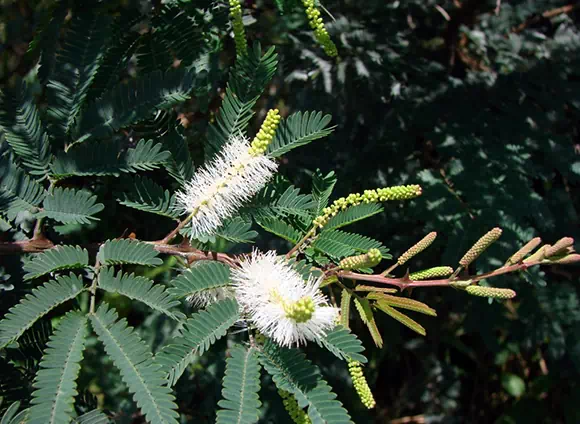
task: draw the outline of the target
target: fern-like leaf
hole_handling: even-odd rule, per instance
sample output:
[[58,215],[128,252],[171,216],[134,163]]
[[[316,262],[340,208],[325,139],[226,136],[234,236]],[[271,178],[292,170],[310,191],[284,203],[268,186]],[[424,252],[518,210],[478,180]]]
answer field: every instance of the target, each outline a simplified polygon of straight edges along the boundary
[[283,348],[268,339],[259,353],[260,362],[271,376],[279,389],[287,391],[295,395],[300,407],[308,406],[308,414],[313,424],[334,423],[352,423],[351,418],[336,397],[327,382],[322,379],[319,369],[306,359],[304,354],[296,349]]
[[321,233],[312,245],[316,249],[327,255],[337,259],[341,259],[346,256],[361,253],[365,253],[371,249],[379,249],[384,258],[389,258],[388,251],[380,242],[364,236],[354,233],[349,233],[338,230],[326,230]]
[[28,421],[29,424],[68,424],[72,419],[74,396],[78,394],[76,390],[76,382],[80,369],[80,363],[82,359],[86,338],[88,334],[87,323],[87,317],[79,312],[74,311],[67,314],[61,321],[55,332],[48,342],[47,348],[42,360],[33,385],[35,389],[31,403]]
[[204,310],[195,314],[185,322],[181,335],[163,348],[156,356],[155,360],[162,366],[167,378],[168,385],[173,386],[181,376],[196,355],[201,355],[217,340],[225,335],[227,331],[239,318],[238,303],[233,299],[226,299],[212,304]]
[[278,157],[293,149],[307,144],[313,141],[327,136],[332,133],[335,127],[327,127],[331,120],[331,115],[324,115],[320,112],[298,112],[291,115],[285,120],[281,122],[272,142],[268,145],[267,154],[273,157]]
[[360,204],[339,212],[329,220],[325,227],[326,230],[336,229],[370,217],[382,212],[383,210],[382,205],[375,203],[370,203],[366,204]]
[[339,325],[331,331],[327,333],[325,337],[320,340],[320,344],[340,359],[349,360],[354,360],[362,363],[366,363],[368,359],[363,355],[359,353],[365,350],[361,342],[349,329]]
[[88,107],[81,117],[76,142],[84,141],[90,138],[102,138],[107,137],[122,128],[150,117],[151,113],[159,109],[167,109],[188,99],[194,83],[193,72],[180,69],[164,72],[156,71],[124,84],[117,85]]
[[31,212],[35,211],[46,195],[44,188],[39,184],[31,179],[19,168],[12,163],[8,157],[0,157],[0,213],[4,214],[9,220],[13,220],[20,211],[27,210]]
[[170,282],[173,287],[168,290],[172,295],[182,298],[188,297],[206,290],[227,286],[230,281],[230,274],[229,267],[221,263],[213,261],[201,261],[191,267]]
[[216,236],[230,242],[238,244],[245,243],[253,243],[259,234],[251,229],[252,223],[245,220],[240,217],[235,217],[226,221],[223,226],[216,230],[215,235]]
[[65,302],[74,298],[84,290],[83,283],[80,277],[70,273],[70,275],[57,277],[55,281],[50,281],[39,287],[32,290],[32,293],[25,296],[16,306],[12,307],[0,322],[0,349],[18,338],[40,318],[57,306]]
[[68,223],[87,224],[94,220],[100,220],[92,215],[104,210],[104,205],[100,203],[96,203],[97,196],[82,190],[76,191],[72,189],[56,187],[44,200],[43,205],[43,209],[39,214],[40,217],[47,217],[62,223]]
[[260,387],[260,366],[257,357],[256,350],[252,348],[247,349],[240,346],[236,346],[230,350],[231,355],[227,360],[222,392],[223,399],[217,403],[222,409],[217,412],[216,424],[252,424],[257,422],[259,418],[259,409],[261,405],[258,394]]
[[91,84],[95,76],[105,51],[103,47],[106,43],[110,34],[110,26],[111,20],[108,16],[85,13],[75,13],[65,37],[65,41],[57,57],[54,76],[47,84],[48,103],[47,114],[54,122],[53,131],[60,137],[69,134],[82,107]]
[[280,237],[296,245],[302,237],[303,233],[299,231],[290,225],[283,221],[276,218],[273,217],[269,218],[258,219],[257,223],[263,228],[267,231]]
[[150,279],[132,274],[124,274],[120,270],[115,277],[113,268],[106,267],[100,269],[98,280],[98,287],[106,291],[114,293],[118,293],[131,299],[137,300],[177,321],[181,320],[185,318],[184,314],[174,309],[181,303],[169,294],[163,285],[155,284]]
[[165,380],[161,366],[155,363],[147,346],[127,323],[125,319],[117,321],[117,313],[103,302],[96,312],[90,315],[90,321],[99,339],[103,344],[107,353],[113,360],[130,392],[134,394],[133,398],[149,422],[153,424],[177,424],[179,415],[176,411],[177,407],[174,402],[174,398],[169,388],[163,385]]
[[97,257],[100,263],[113,265],[118,264],[134,264],[150,266],[156,266],[160,265],[164,262],[157,257],[158,253],[151,244],[129,239],[121,239],[119,240],[110,240],[104,243],[100,248]]
[[12,403],[9,406],[6,410],[0,421],[0,424],[17,424],[19,423],[15,422],[15,417],[17,416],[17,412],[20,406],[20,401],[16,401]]
[[100,176],[111,175],[118,176],[122,173],[132,173],[156,169],[171,156],[168,151],[162,151],[163,147],[161,143],[154,144],[152,140],[140,140],[136,146],[120,154],[121,146],[118,141],[110,141],[103,141],[89,142],[74,146],[65,153],[58,155],[51,168],[53,177],[60,179],[75,176]]
[[4,138],[21,164],[31,175],[46,176],[50,159],[50,147],[48,135],[40,119],[39,112],[30,88],[26,82],[21,81],[14,89],[5,89],[0,95],[0,132],[4,133]]
[[118,195],[117,201],[122,205],[147,212],[156,214],[170,218],[176,218],[180,215],[176,207],[176,203],[175,196],[153,181],[145,177],[137,176],[130,186],[130,190],[123,192]]
[[310,210],[314,204],[311,194],[300,194],[300,190],[293,186],[283,187],[276,184],[271,184],[257,194],[255,199],[244,209],[251,213],[258,219],[269,218],[275,216],[279,217],[296,216],[307,218],[311,218]]
[[336,174],[332,171],[324,176],[318,169],[313,176],[312,196],[315,203],[314,214],[316,216],[320,216],[323,210],[327,205],[337,180]]
[[28,273],[24,276],[24,280],[28,280],[42,276],[52,272],[68,269],[80,269],[88,266],[89,262],[88,251],[77,246],[58,246],[54,248],[43,252],[32,257],[32,259],[24,264],[23,269]]
[[376,307],[398,321],[419,334],[425,336],[426,332],[425,328],[415,321],[392,307],[387,303],[383,301],[379,301],[375,303]]
[[73,422],[75,424],[108,424],[111,422],[106,415],[102,411],[95,409],[80,416],[76,418]]
[[186,182],[192,178],[194,171],[194,167],[189,150],[187,140],[178,128],[174,128],[166,135],[162,139],[163,144],[171,153],[171,158],[166,161],[164,165],[170,175],[183,185]]

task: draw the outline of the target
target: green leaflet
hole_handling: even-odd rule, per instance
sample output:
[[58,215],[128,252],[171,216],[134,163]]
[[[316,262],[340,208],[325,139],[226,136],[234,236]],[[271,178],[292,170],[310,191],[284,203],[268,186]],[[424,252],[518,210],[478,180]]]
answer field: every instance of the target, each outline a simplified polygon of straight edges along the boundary
[[100,220],[92,215],[104,210],[104,205],[100,203],[96,203],[97,196],[85,191],[56,187],[44,200],[43,205],[43,209],[39,214],[40,217],[47,217],[62,223],[88,224],[92,220]]
[[127,190],[117,195],[117,201],[122,205],[147,212],[153,213],[170,218],[179,218],[179,211],[177,210],[175,196],[153,181],[146,177],[137,176],[132,182]]
[[24,277],[24,280],[28,280],[42,276],[52,272],[68,269],[78,269],[86,267],[89,265],[88,251],[77,246],[56,246],[56,247],[33,256],[29,261],[24,263],[23,268],[27,273]]
[[322,379],[319,369],[306,359],[304,354],[296,349],[283,348],[268,339],[259,353],[259,359],[266,370],[272,377],[276,385],[279,389],[287,391],[295,395],[301,408],[308,406],[308,415],[314,424],[333,423],[331,424],[353,423],[347,412],[336,398],[327,382]]
[[221,263],[213,261],[200,261],[184,271],[177,277],[170,282],[172,287],[168,290],[172,295],[181,298],[187,297],[206,290],[227,286],[230,282],[230,274],[229,267]]
[[158,252],[154,249],[153,245],[138,241],[129,239],[121,239],[119,240],[110,240],[101,245],[97,257],[98,261],[103,264],[135,264],[149,266],[155,266],[160,265],[164,262],[158,257]]
[[385,301],[380,300],[375,303],[376,307],[390,316],[403,324],[414,331],[424,336],[426,335],[426,330],[420,324],[415,321],[392,307]]
[[379,249],[384,259],[389,259],[392,257],[388,253],[388,249],[380,242],[364,236],[354,233],[350,233],[339,230],[323,230],[311,246],[329,256],[339,259],[348,256],[361,253],[366,253],[371,249]]
[[285,222],[281,220],[274,217],[258,219],[257,223],[263,228],[267,231],[276,235],[296,245],[302,237],[302,233]]
[[70,275],[57,277],[55,281],[50,281],[41,286],[32,290],[32,293],[25,296],[16,306],[12,307],[0,322],[0,348],[5,346],[18,338],[40,318],[55,307],[75,297],[84,290],[83,283],[80,277],[71,273]]
[[202,355],[218,339],[224,336],[229,328],[239,319],[238,303],[233,299],[225,299],[212,304],[202,311],[195,314],[185,321],[181,335],[167,345],[156,355],[155,360],[162,368],[167,377],[166,381],[170,387],[175,384],[195,355]]
[[150,279],[132,274],[124,274],[120,270],[115,277],[113,268],[106,267],[100,269],[98,279],[98,287],[106,291],[123,295],[130,298],[144,303],[151,308],[164,314],[170,318],[178,321],[184,319],[185,315],[175,309],[180,303],[176,298],[169,294],[164,285],[156,284]]
[[227,359],[225,375],[222,386],[222,397],[224,398],[217,403],[222,409],[218,410],[216,424],[227,424],[231,423],[240,424],[252,424],[257,422],[259,418],[259,409],[261,405],[258,394],[260,387],[260,366],[257,357],[257,351],[253,348],[246,349],[245,347],[236,346],[230,350],[231,356]]
[[375,321],[373,312],[370,305],[370,302],[366,299],[355,297],[354,300],[355,306],[363,323],[366,325],[371,335],[376,346],[380,348],[383,344],[383,340]]
[[382,205],[375,203],[369,203],[367,204],[362,204],[350,207],[345,210],[339,212],[327,222],[324,228],[328,230],[339,228],[370,217],[375,215],[383,211]]
[[83,357],[83,352],[88,331],[87,326],[87,317],[79,312],[74,311],[67,314],[62,320],[49,341],[35,379],[33,397],[27,423],[32,424],[63,424],[70,423],[74,409],[74,397],[77,393],[76,388],[76,382],[80,369],[80,362]]
[[322,210],[326,207],[337,180],[336,174],[331,170],[325,177],[320,170],[316,170],[312,182],[312,194],[315,204],[314,215],[319,217],[322,213]]
[[335,127],[327,127],[332,117],[329,115],[324,115],[320,112],[298,112],[291,115],[285,120],[281,122],[272,142],[268,147],[267,154],[273,157],[278,157],[293,149],[307,144],[317,139],[322,138],[331,134]]
[[10,220],[15,219],[18,213],[26,209],[31,212],[35,211],[46,195],[44,188],[39,184],[30,178],[22,170],[12,163],[8,157],[0,157],[0,213],[4,214]]
[[355,334],[351,333],[349,329],[340,325],[335,327],[332,331],[328,332],[324,338],[320,340],[320,344],[340,359],[349,360],[354,360],[362,363],[366,363],[368,359],[363,355],[359,353],[365,350],[361,342]]
[[155,143],[151,140],[140,140],[138,144],[124,152],[118,153],[123,149],[118,141],[105,140],[107,141],[91,141],[74,146],[65,153],[58,154],[51,168],[53,178],[62,179],[75,176],[102,176],[109,175],[118,176],[122,173],[135,173],[141,171],[147,171],[159,168],[170,156],[169,151],[162,151],[163,147],[161,143]]
[[133,398],[149,422],[153,424],[177,424],[179,415],[176,411],[177,407],[174,401],[174,397],[168,387],[164,385],[164,376],[160,366],[154,362],[151,353],[146,345],[127,323],[125,319],[117,321],[117,313],[103,302],[96,312],[90,316],[90,321],[99,339],[104,345],[106,352],[113,360],[130,392],[134,394]]

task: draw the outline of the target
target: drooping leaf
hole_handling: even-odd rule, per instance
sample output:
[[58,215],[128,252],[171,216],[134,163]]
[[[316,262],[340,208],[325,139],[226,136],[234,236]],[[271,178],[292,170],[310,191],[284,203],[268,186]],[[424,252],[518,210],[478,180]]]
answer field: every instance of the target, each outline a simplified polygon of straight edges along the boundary
[[35,379],[33,396],[28,420],[29,424],[66,424],[72,421],[74,410],[74,396],[78,395],[76,380],[80,370],[80,362],[83,357],[83,352],[88,331],[87,326],[87,317],[79,312],[74,311],[68,313],[61,321],[54,334],[50,339]]
[[167,383],[170,387],[176,383],[192,360],[195,355],[201,355],[217,340],[225,335],[227,331],[239,318],[238,303],[233,299],[225,299],[212,304],[202,311],[195,314],[185,322],[180,336],[175,339],[163,348],[155,357],[155,361],[162,366],[162,370],[166,373]]
[[52,272],[68,269],[80,269],[88,266],[89,262],[88,251],[78,246],[56,246],[55,248],[47,250],[32,257],[30,261],[24,263],[23,268],[27,273],[24,277],[24,281],[42,276]]
[[90,138],[102,138],[107,137],[120,129],[148,118],[156,110],[169,108],[188,99],[194,83],[194,74],[182,68],[165,72],[156,71],[148,74],[124,84],[117,85],[102,95],[102,97],[94,102],[82,113],[79,126],[76,142],[86,141]]
[[273,157],[278,157],[293,149],[307,144],[317,139],[328,136],[334,129],[334,127],[327,127],[331,120],[331,115],[324,115],[320,112],[296,112],[280,123],[273,140],[268,146],[267,154]]
[[164,262],[158,257],[158,252],[154,249],[153,245],[135,240],[129,239],[121,239],[119,240],[110,240],[101,245],[97,257],[98,261],[102,264],[107,264],[111,265],[120,264],[134,264],[150,266],[158,266]]
[[22,210],[35,211],[46,195],[44,188],[39,184],[31,179],[19,168],[10,162],[9,157],[0,157],[0,213],[4,214],[9,220],[13,220]]
[[162,143],[171,152],[171,158],[163,164],[171,176],[177,180],[182,185],[193,177],[194,170],[194,166],[188,146],[187,140],[178,128],[174,128],[161,139]]
[[230,274],[229,267],[221,263],[213,261],[201,261],[186,270],[169,283],[173,286],[168,290],[173,296],[181,298],[188,297],[205,290],[228,286],[230,279]]
[[139,171],[147,171],[159,168],[170,156],[169,151],[162,151],[163,147],[160,143],[155,144],[152,140],[140,140],[136,146],[122,152],[121,144],[117,141],[111,140],[109,141],[93,141],[74,146],[65,153],[58,155],[51,167],[52,176],[59,179],[75,176],[102,176],[109,175],[118,176],[122,173],[135,173]]
[[66,276],[58,276],[55,281],[50,281],[41,286],[32,290],[32,293],[25,296],[18,304],[11,308],[5,316],[0,322],[0,349],[18,338],[40,318],[57,306],[75,297],[84,290],[83,283],[80,277],[73,274]]
[[39,214],[40,217],[47,217],[66,224],[72,223],[81,224],[88,224],[92,220],[100,220],[93,216],[104,209],[104,205],[100,203],[96,203],[97,196],[85,191],[80,190],[76,191],[72,189],[56,187],[44,200],[42,210]]
[[259,409],[261,405],[258,394],[260,387],[260,366],[257,357],[256,350],[252,348],[247,349],[240,346],[236,346],[230,350],[231,356],[227,359],[225,375],[223,380],[222,399],[217,404],[224,409],[217,410],[217,424],[252,424],[257,422],[260,416]]
[[435,310],[424,303],[416,300],[398,296],[394,296],[378,292],[373,292],[368,295],[367,298],[373,300],[379,300],[393,307],[400,308],[422,313],[427,315],[434,316],[438,316]]
[[327,382],[322,379],[319,369],[306,359],[304,354],[296,349],[283,348],[268,339],[259,353],[259,359],[266,370],[272,377],[278,389],[287,391],[295,395],[300,407],[308,406],[308,414],[313,424],[336,423],[353,423],[347,412],[336,398]]
[[32,175],[41,177],[46,176],[50,159],[50,143],[48,135],[40,118],[38,109],[30,87],[26,82],[21,81],[12,89],[6,88],[0,94],[0,131],[20,164]]
[[361,342],[349,329],[339,325],[329,332],[328,332],[324,338],[320,339],[320,344],[339,358],[346,360],[351,359],[362,363],[366,363],[368,359],[363,355],[359,353],[365,350]]
[[368,300],[363,298],[355,297],[354,300],[355,306],[363,323],[366,325],[372,337],[374,342],[377,347],[381,348],[383,344],[383,340],[375,321],[374,316],[372,309]]
[[117,313],[108,307],[106,303],[102,303],[95,313],[90,315],[90,321],[99,339],[103,344],[107,353],[112,359],[115,365],[119,369],[121,377],[133,395],[134,399],[148,421],[153,424],[178,424],[179,415],[176,411],[177,407],[170,389],[164,385],[165,380],[161,366],[154,361],[151,353],[146,345],[127,323],[125,319],[118,321]]
[[107,15],[80,12],[73,15],[72,21],[65,35],[65,40],[56,58],[54,75],[49,81],[47,87],[48,106],[47,114],[53,122],[52,130],[57,136],[62,137],[69,134],[82,107],[91,84],[99,67],[105,51],[103,47],[107,42],[110,35],[110,27],[111,19]]
[[375,303],[376,307],[398,321],[419,334],[425,336],[426,334],[426,330],[420,324],[415,321],[392,307],[387,303],[381,300]]
[[55,5],[50,15],[50,19],[35,35],[29,46],[29,52],[39,51],[40,55],[38,73],[38,77],[41,84],[45,85],[47,81],[51,78],[54,71],[56,60],[56,51],[59,44],[59,34],[68,12],[68,4],[60,2]]
[[170,218],[177,218],[179,215],[176,205],[175,195],[170,192],[146,177],[137,176],[133,181],[130,190],[119,193],[117,200],[122,205],[147,212],[153,213]]
[[113,268],[110,267],[100,268],[98,279],[98,287],[106,291],[114,293],[118,293],[131,299],[142,302],[151,308],[164,314],[173,319],[178,321],[185,318],[184,314],[174,308],[181,304],[174,296],[170,295],[163,285],[154,283],[150,279],[132,274],[124,274],[119,270],[116,276]]
[[370,203],[366,204],[362,204],[350,207],[345,210],[339,212],[331,218],[324,228],[328,230],[339,228],[370,217],[382,212],[383,210],[382,205],[375,203]]
[[320,216],[323,210],[327,205],[337,180],[336,174],[332,171],[324,176],[318,169],[313,176],[312,196],[315,203],[314,214],[316,216]]

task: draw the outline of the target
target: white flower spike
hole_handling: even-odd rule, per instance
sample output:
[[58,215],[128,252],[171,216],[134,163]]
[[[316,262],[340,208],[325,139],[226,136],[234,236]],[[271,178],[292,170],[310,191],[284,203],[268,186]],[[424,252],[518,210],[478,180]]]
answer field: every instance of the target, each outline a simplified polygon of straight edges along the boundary
[[320,340],[327,332],[335,326],[338,309],[330,306],[327,299],[318,289],[322,279],[311,276],[307,282],[283,258],[277,257],[274,251],[263,253],[256,251],[241,261],[240,268],[232,269],[232,279],[237,301],[241,305],[242,311],[261,333],[271,338],[282,346],[289,347],[306,343],[307,340]]
[[243,204],[257,193],[270,180],[277,168],[277,163],[269,157],[262,154],[255,154],[251,149],[249,140],[241,136],[231,138],[218,155],[208,164],[197,171],[193,177],[176,196],[179,207],[191,215],[191,238],[197,238],[203,235],[210,235],[223,224],[224,220],[232,216]]

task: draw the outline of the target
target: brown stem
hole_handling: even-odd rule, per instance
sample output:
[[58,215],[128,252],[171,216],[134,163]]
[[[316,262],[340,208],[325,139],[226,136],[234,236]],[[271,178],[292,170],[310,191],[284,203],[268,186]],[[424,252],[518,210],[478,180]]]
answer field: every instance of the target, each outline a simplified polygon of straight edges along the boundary
[[314,227],[287,253],[286,257],[287,259],[291,258],[306,241],[316,233],[316,227]]
[[185,227],[191,220],[195,214],[196,214],[197,210],[195,210],[182,221],[177,225],[177,227],[168,234],[161,241],[160,239],[160,243],[165,244],[169,243],[172,240],[178,235],[179,231]]

